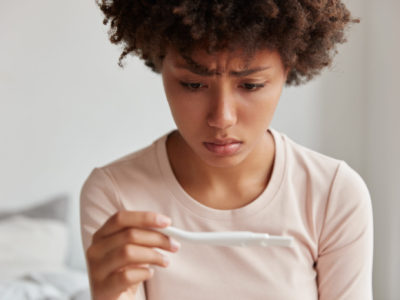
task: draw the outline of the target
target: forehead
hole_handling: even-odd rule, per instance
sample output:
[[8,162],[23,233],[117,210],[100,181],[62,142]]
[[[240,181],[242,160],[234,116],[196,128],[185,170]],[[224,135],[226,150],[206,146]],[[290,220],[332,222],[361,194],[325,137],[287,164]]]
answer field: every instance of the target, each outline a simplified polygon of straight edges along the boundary
[[203,50],[196,50],[190,54],[182,54],[171,48],[167,53],[166,59],[167,57],[175,67],[182,67],[187,66],[198,70],[202,70],[205,72],[224,73],[230,70],[244,70],[252,68],[271,66],[281,62],[280,57],[277,51],[267,49],[257,50],[252,53],[247,53],[240,49],[233,51],[220,51],[210,54]]

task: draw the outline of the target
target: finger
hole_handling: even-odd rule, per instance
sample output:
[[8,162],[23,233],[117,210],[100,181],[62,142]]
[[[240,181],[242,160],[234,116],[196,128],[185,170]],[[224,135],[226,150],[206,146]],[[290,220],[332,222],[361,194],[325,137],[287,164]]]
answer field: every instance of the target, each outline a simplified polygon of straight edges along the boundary
[[129,288],[133,287],[135,292],[136,292],[139,284],[144,281],[150,279],[153,275],[155,269],[147,268],[141,268],[135,267],[133,268],[127,268],[121,272],[117,272],[110,274],[110,276],[106,278],[105,282],[104,287],[107,291],[113,291],[114,294],[117,294],[127,290]]
[[118,272],[123,271],[128,269],[139,268],[139,267],[144,268],[148,268],[146,269],[150,268],[150,264],[131,264],[133,265],[128,265],[121,268],[116,271]]
[[128,227],[149,228],[153,227],[158,228],[162,228],[167,226],[171,224],[171,219],[164,215],[155,212],[143,211],[119,211],[107,220],[96,232],[93,236],[93,242],[101,238],[109,235],[119,231],[124,228]]
[[96,265],[101,267],[96,268],[95,272],[97,280],[102,280],[108,276],[112,273],[117,271],[123,268],[133,265],[148,264],[157,265],[161,267],[166,267],[169,265],[169,261],[168,257],[157,251],[151,248],[127,244],[122,247],[113,250],[107,255],[100,260]]
[[121,247],[126,244],[136,245],[150,247],[154,248],[155,247],[168,251],[175,252],[180,248],[180,243],[172,238],[165,235],[159,232],[155,231],[136,228],[126,228],[112,235],[106,237],[99,240],[88,249],[88,258],[92,259],[97,260],[101,258],[109,253],[113,250]]

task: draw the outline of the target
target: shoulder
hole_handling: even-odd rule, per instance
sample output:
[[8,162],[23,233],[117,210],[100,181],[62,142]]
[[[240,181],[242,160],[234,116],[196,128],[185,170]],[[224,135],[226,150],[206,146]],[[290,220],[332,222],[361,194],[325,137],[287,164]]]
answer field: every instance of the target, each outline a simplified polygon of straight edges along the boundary
[[125,181],[130,181],[133,179],[140,177],[148,177],[154,176],[155,172],[158,172],[157,152],[157,148],[160,147],[167,135],[163,135],[157,139],[151,144],[128,154],[122,156],[102,165],[93,168],[91,172],[85,181],[84,186],[102,186],[103,188],[107,187],[114,187],[121,184]]
[[360,174],[343,161],[338,168],[336,175],[332,184],[328,201],[328,207],[329,211],[326,216],[327,218],[331,217],[336,219],[341,217],[345,219],[349,212],[354,214],[359,212],[359,217],[364,219],[366,218],[370,218],[370,212],[372,211],[371,202],[371,197],[367,186]]
[[285,164],[286,174],[290,180],[290,178],[296,178],[296,181],[303,179],[302,182],[313,183],[317,186],[321,187],[325,186],[326,187],[330,186],[340,166],[344,161],[324,154],[311,149],[296,142],[283,133],[279,133],[277,134],[284,146]]
[[280,134],[285,144],[288,168],[293,170],[298,175],[302,172],[313,178],[323,180],[329,180],[331,197],[336,195],[338,193],[355,194],[353,193],[361,194],[365,196],[369,193],[365,182],[357,171],[356,171],[343,160],[328,156],[299,144],[284,134]]
[[331,187],[325,211],[322,231],[320,235],[319,246],[319,251],[320,255],[332,252],[336,249],[345,249],[351,247],[359,249],[356,255],[362,256],[363,251],[371,251],[373,242],[373,216],[371,198],[369,191],[366,184],[360,175],[345,162],[341,162]]
[[163,145],[168,134],[166,134],[156,139],[152,144],[146,146],[131,153],[127,154],[108,163],[107,163],[100,167],[103,171],[111,176],[119,174],[123,174],[126,175],[136,173],[144,173],[153,172],[156,168],[158,171],[157,150],[158,152]]
[[325,199],[324,202],[331,212],[344,207],[349,208],[363,205],[370,206],[370,195],[366,184],[358,172],[351,167],[343,160],[328,156],[301,145],[295,142],[284,134],[279,134],[285,146],[286,156],[286,175],[289,182],[294,182],[305,187],[315,195],[319,195],[321,199]]
[[318,174],[319,176],[328,175],[331,177],[331,194],[339,193],[356,193],[365,195],[369,193],[365,182],[359,173],[354,169],[345,161],[337,158],[331,157],[303,146],[293,141],[285,135],[283,135],[286,140],[288,155],[294,165],[300,165],[310,173]]
[[104,170],[114,170],[132,167],[132,166],[136,165],[140,165],[142,163],[153,159],[155,154],[157,142],[163,138],[159,138],[151,144],[125,155],[115,159],[99,167]]
[[305,167],[310,168],[320,169],[321,167],[324,169],[331,168],[336,170],[339,165],[343,160],[333,157],[327,155],[307,147],[298,143],[292,139],[287,136],[286,134],[282,134],[282,138],[284,141],[286,146],[288,158],[293,162],[300,164]]

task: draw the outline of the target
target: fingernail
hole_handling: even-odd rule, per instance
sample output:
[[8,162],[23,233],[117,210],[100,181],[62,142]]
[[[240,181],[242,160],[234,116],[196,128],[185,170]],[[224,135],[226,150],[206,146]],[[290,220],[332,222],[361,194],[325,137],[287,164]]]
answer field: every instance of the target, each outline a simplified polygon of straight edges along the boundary
[[178,250],[181,246],[181,244],[179,242],[172,238],[170,238],[170,241],[171,249],[175,251],[176,250]]
[[163,256],[163,261],[165,266],[168,266],[170,262],[170,260],[167,256]]
[[152,277],[154,273],[154,269],[153,268],[149,268],[150,274]]
[[163,226],[165,225],[169,225],[171,223],[171,219],[165,216],[161,215],[157,215],[156,219],[156,223],[159,225]]

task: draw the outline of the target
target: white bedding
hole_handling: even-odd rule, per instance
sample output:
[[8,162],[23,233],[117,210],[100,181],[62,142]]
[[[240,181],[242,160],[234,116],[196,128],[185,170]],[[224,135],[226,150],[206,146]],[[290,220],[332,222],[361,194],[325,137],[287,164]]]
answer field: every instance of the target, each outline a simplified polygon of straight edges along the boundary
[[0,220],[0,300],[90,300],[88,279],[85,272],[72,269],[66,266],[67,244],[68,231],[66,226],[62,221],[39,218],[32,218],[20,215],[16,215]]
[[14,279],[2,280],[0,282],[0,299],[9,300],[90,300],[90,296],[87,277],[85,273],[80,271],[66,269],[62,270],[49,272],[32,272]]

